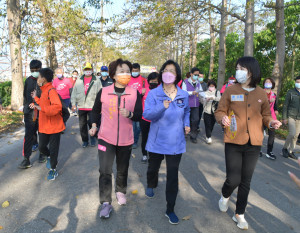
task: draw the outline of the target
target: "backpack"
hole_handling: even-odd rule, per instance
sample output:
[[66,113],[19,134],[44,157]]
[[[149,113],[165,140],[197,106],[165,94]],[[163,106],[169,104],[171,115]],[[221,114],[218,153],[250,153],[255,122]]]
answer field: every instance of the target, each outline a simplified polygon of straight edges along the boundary
[[[68,109],[69,108],[65,106],[60,95],[57,93],[61,102],[62,106],[62,114],[63,122],[66,123],[70,116],[70,114]],[[54,89],[56,88],[52,88],[48,90],[48,99],[50,102],[50,106],[51,104],[51,102],[49,98],[49,93],[52,89],[56,90]]]
[[[217,110],[219,102],[220,101],[215,101],[215,99],[212,103],[211,107],[211,111],[213,114],[216,109]],[[217,96],[218,91],[216,89],[215,96],[216,98]],[[213,110],[214,108],[214,111]]]

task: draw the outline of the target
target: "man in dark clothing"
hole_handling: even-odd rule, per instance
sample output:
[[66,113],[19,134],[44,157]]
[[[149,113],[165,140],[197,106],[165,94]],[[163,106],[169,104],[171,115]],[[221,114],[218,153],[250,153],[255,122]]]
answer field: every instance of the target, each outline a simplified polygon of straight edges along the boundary
[[[38,148],[37,136],[38,126],[38,113],[37,109],[32,109],[28,106],[35,101],[32,99],[31,94],[35,89],[37,92],[37,96],[40,97],[41,91],[37,84],[37,79],[39,75],[39,70],[41,69],[42,65],[41,61],[37,60],[32,60],[30,63],[30,67],[31,75],[26,79],[24,88],[23,97],[23,107],[25,127],[25,133],[23,147],[23,155],[24,159],[19,166],[19,168],[24,169],[29,168],[32,166],[30,162],[30,157],[33,151],[36,151]],[[46,162],[46,157],[40,153],[39,162],[41,163]]]
[[[203,91],[205,91],[203,92],[207,91],[208,87],[207,88],[207,84],[208,83],[204,82],[204,76],[202,72],[200,72],[198,82],[199,80],[202,90]],[[200,131],[200,124],[203,112],[203,110],[204,108],[202,103],[200,101],[199,106],[199,117],[198,126],[197,130]]]
[[113,84],[113,80],[109,77],[108,71],[108,67],[106,66],[102,66],[101,69],[101,76],[100,80],[102,84],[102,88],[103,87],[109,86]]

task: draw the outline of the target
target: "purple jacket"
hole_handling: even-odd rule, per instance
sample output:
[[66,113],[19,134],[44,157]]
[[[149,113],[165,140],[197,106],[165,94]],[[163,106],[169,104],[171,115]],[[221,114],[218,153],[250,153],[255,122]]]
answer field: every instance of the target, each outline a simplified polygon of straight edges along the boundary
[[[195,95],[189,95],[189,106],[192,107],[199,107],[199,95],[198,93]],[[191,79],[187,79],[184,81],[186,85],[186,91],[195,91],[200,89],[200,83],[198,82],[196,82],[196,86],[195,87],[188,81]]]

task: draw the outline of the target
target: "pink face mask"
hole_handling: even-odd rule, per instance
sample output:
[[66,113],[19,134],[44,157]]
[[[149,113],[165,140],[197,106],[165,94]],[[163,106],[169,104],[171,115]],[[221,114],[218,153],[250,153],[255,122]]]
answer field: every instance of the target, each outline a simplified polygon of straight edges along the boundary
[[175,82],[175,80],[176,76],[170,72],[164,72],[162,75],[162,79],[164,83],[169,84],[171,84]]

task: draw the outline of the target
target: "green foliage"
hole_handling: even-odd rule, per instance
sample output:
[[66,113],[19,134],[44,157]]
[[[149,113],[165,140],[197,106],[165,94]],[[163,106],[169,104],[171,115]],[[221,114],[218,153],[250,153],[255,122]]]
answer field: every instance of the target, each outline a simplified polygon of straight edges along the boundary
[[10,105],[11,103],[11,88],[12,82],[10,81],[6,81],[8,82],[4,82],[0,83],[0,96],[2,101],[2,105],[5,107]]

